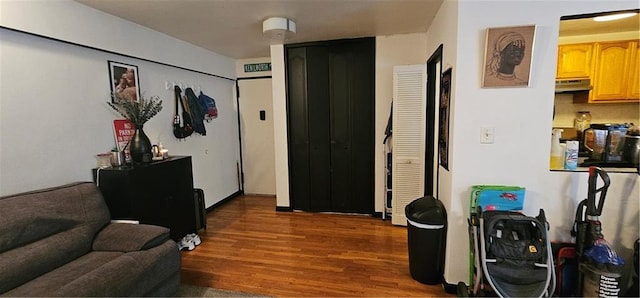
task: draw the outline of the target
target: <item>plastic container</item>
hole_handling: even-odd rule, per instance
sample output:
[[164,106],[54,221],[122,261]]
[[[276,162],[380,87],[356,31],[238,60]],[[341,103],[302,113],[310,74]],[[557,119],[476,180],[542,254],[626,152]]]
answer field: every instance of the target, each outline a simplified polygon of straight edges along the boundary
[[576,170],[577,168],[578,163],[579,143],[578,141],[567,141],[566,144],[565,156],[564,165],[564,169],[569,170]]
[[431,196],[427,196],[415,200],[405,207],[405,213],[407,220],[408,250],[410,273],[413,279],[425,284],[437,284],[442,282],[444,269],[444,260],[446,240],[447,220],[445,208],[441,202]]
[[555,170],[562,170],[564,167],[564,157],[565,153],[560,143],[561,135],[563,131],[562,129],[552,129],[552,138],[550,154],[550,169]]
[[109,168],[112,166],[111,163],[111,153],[102,153],[96,155],[97,163],[97,168]]
[[111,151],[111,155],[110,160],[111,165],[115,167],[124,165],[125,161],[124,152],[120,151]]
[[577,131],[579,138],[582,134],[582,132],[590,127],[592,117],[589,111],[578,111],[574,119],[574,127]]

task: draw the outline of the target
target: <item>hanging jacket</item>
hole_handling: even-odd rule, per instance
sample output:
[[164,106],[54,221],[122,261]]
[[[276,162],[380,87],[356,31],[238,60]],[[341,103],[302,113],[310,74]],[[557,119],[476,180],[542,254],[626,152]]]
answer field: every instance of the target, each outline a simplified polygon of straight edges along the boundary
[[189,108],[193,122],[194,131],[204,136],[206,135],[206,129],[204,123],[205,113],[203,112],[198,99],[194,92],[191,88],[186,88],[185,91],[188,101]]

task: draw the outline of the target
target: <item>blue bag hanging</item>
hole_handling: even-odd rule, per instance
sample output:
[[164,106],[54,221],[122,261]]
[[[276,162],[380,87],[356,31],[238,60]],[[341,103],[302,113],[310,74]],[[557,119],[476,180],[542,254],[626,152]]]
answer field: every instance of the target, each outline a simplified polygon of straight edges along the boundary
[[201,91],[199,97],[198,96],[199,102],[204,112],[204,120],[209,121],[218,117],[218,112],[215,101],[214,99],[206,95]]

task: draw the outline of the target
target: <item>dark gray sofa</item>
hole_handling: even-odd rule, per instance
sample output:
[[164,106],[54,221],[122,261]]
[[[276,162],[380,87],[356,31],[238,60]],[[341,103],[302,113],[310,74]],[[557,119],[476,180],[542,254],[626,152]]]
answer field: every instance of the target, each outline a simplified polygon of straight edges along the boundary
[[109,211],[98,188],[91,182],[81,182],[67,185],[8,196],[0,197],[0,296],[173,296],[179,287],[181,257],[176,243],[169,238],[169,230],[163,227],[139,224],[111,223]]

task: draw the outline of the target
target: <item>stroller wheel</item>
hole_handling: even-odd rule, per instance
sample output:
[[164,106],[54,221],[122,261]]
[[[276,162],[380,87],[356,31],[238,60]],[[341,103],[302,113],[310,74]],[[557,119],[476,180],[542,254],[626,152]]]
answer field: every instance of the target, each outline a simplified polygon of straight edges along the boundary
[[457,297],[469,297],[468,289],[465,283],[461,281],[457,284]]

